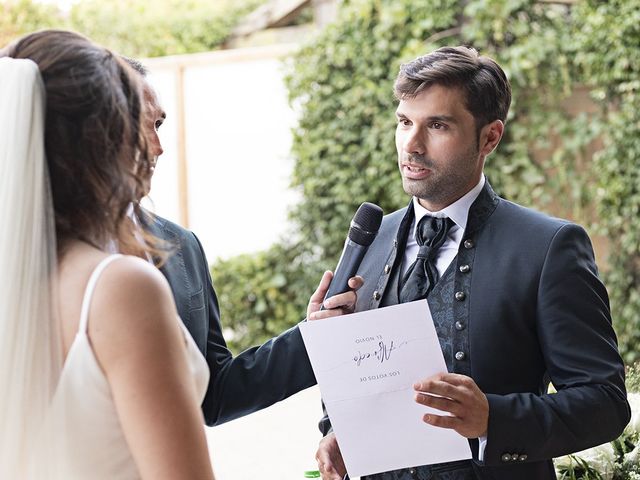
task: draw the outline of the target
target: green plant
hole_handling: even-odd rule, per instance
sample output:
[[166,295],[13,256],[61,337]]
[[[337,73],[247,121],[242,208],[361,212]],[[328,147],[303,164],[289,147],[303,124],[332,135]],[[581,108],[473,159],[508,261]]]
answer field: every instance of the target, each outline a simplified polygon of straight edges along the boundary
[[572,94],[574,69],[571,61],[575,46],[571,41],[571,10],[567,7],[520,0],[439,1],[435,2],[358,0],[346,3],[339,21],[294,57],[288,78],[291,100],[302,113],[299,125],[294,134],[293,154],[297,157],[292,183],[303,191],[303,200],[291,214],[305,235],[303,241],[307,249],[317,251],[324,267],[331,267],[337,259],[348,222],[359,203],[366,200],[378,203],[388,212],[406,204],[408,200],[400,185],[393,138],[395,126],[392,86],[400,63],[443,45],[466,43],[497,59],[511,78],[514,98],[505,137],[496,153],[488,159],[486,171],[494,187],[504,196],[524,204],[542,208],[562,197],[566,202],[554,205],[556,213],[586,224],[592,224],[593,171],[588,166],[587,151],[597,133],[585,115],[576,118],[565,111],[562,103]]
[[0,3],[0,48],[1,48],[15,38],[25,33],[45,28],[50,28],[64,23],[64,18],[61,11],[54,6],[48,4],[38,3],[33,0],[5,0]]
[[[505,136],[497,151],[487,159],[486,172],[495,189],[506,198],[582,223],[593,234],[603,234],[608,244],[609,257],[598,260],[606,265],[604,276],[610,293],[614,323],[619,335],[621,352],[628,363],[640,357],[637,347],[640,336],[640,165],[640,116],[638,92],[640,0],[586,1],[576,5],[522,0],[419,1],[415,0],[344,0],[338,19],[290,60],[287,80],[291,102],[300,113],[293,144],[295,166],[291,185],[302,192],[302,201],[290,214],[299,234],[298,250],[305,253],[316,271],[335,267],[351,217],[362,200],[378,203],[388,213],[408,203],[399,181],[393,135],[395,126],[392,86],[399,64],[445,44],[470,44],[499,61],[511,79],[514,97]],[[312,292],[314,282],[301,278],[282,287],[282,299],[291,296],[291,292]],[[572,96],[580,93],[589,88],[594,102],[576,112],[571,109]]]
[[559,480],[603,480],[603,476],[597,471],[597,469],[590,465],[588,461],[576,456],[570,455],[567,465],[563,465],[558,468]]
[[425,2],[356,0],[344,3],[339,20],[296,54],[292,60],[287,81],[291,101],[301,113],[298,127],[294,131],[293,153],[296,159],[292,183],[303,193],[303,201],[291,212],[295,223],[300,229],[305,250],[316,252],[323,268],[333,268],[338,258],[350,220],[361,202],[370,201],[377,203],[388,213],[408,203],[398,178],[394,144],[395,116],[395,103],[392,93],[392,84],[405,51],[415,45],[417,40],[456,26],[459,11],[456,0],[442,0]]
[[580,2],[575,13],[575,41],[580,47],[576,52],[575,60],[582,73],[581,80],[591,88],[592,95],[601,105],[601,112],[596,121],[605,146],[593,156],[593,169],[597,174],[597,198],[595,203],[598,213],[598,228],[611,242],[605,279],[611,296],[612,312],[623,356],[627,364],[640,360],[640,352],[637,347],[640,340],[640,141],[640,75],[640,0],[613,0],[608,2],[590,1]]
[[106,2],[99,0],[87,0],[73,4],[69,12],[64,12],[52,5],[43,5],[32,0],[10,0],[0,5],[0,45],[4,45],[11,39],[35,30],[46,28],[59,28],[75,30],[119,53],[133,57],[150,57],[208,51],[220,48],[240,19],[264,0],[158,0],[151,2],[144,0],[114,0]]
[[214,2],[203,0],[162,0],[151,2],[144,0],[119,0],[107,2],[99,0],[85,0],[72,7],[69,21],[71,28],[82,32],[98,42],[106,45],[120,53],[135,57],[150,57],[208,51],[213,50],[221,46],[240,19],[259,4],[262,0],[246,0],[242,1],[218,0]]
[[275,245],[269,249],[258,254],[237,256],[227,260],[219,260],[213,264],[212,273],[218,297],[225,334],[230,348],[237,352],[265,341],[304,319],[309,298],[315,288],[298,288],[302,284],[310,285],[319,281],[322,272],[316,271],[300,249],[294,246]]

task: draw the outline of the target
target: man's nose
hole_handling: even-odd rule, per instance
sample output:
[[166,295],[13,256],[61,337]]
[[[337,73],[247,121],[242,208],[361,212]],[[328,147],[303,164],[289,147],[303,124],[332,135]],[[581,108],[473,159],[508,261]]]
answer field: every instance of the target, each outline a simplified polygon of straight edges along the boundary
[[415,154],[424,155],[426,150],[425,143],[419,130],[417,129],[413,129],[407,133],[403,146],[405,153],[411,154]]
[[154,157],[158,157],[163,154],[163,149],[158,135],[155,131],[152,136],[151,148],[151,152]]

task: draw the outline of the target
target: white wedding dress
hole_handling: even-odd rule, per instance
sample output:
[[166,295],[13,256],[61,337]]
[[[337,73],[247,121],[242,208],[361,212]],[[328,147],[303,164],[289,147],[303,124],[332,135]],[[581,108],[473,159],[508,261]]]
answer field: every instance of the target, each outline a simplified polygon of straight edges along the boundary
[[[78,330],[66,358],[51,407],[51,418],[64,422],[61,430],[65,432],[58,449],[61,456],[56,480],[131,480],[141,478],[126,441],[118,416],[109,384],[97,361],[87,332],[89,307],[98,277],[110,263],[120,255],[112,255],[103,260],[95,269],[86,287]],[[183,330],[187,345],[190,370],[201,402],[206,392],[210,372],[204,358],[181,321],[177,319]],[[166,415],[179,415],[179,412],[166,412]],[[156,420],[162,423],[163,417]]]

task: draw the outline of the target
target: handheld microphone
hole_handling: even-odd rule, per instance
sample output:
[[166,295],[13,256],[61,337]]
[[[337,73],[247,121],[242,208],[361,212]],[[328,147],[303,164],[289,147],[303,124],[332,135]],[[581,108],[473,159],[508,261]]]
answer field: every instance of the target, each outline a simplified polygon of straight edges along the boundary
[[381,224],[383,213],[382,209],[378,205],[366,202],[361,204],[354,216],[351,222],[348,234],[341,257],[336,268],[335,273],[328,290],[325,296],[325,300],[335,295],[343,293],[349,290],[348,280],[355,275],[368,248],[374,240],[377,234]]

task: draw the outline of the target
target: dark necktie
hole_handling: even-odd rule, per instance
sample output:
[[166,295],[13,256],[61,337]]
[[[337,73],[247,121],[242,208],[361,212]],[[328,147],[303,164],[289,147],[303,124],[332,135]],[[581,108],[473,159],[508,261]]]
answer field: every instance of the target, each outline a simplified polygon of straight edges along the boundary
[[426,215],[419,221],[416,231],[416,239],[419,246],[419,251],[416,260],[409,268],[403,278],[399,298],[400,302],[403,303],[426,298],[437,282],[439,277],[435,262],[437,251],[444,243],[449,229],[453,223],[449,218],[439,218]]

